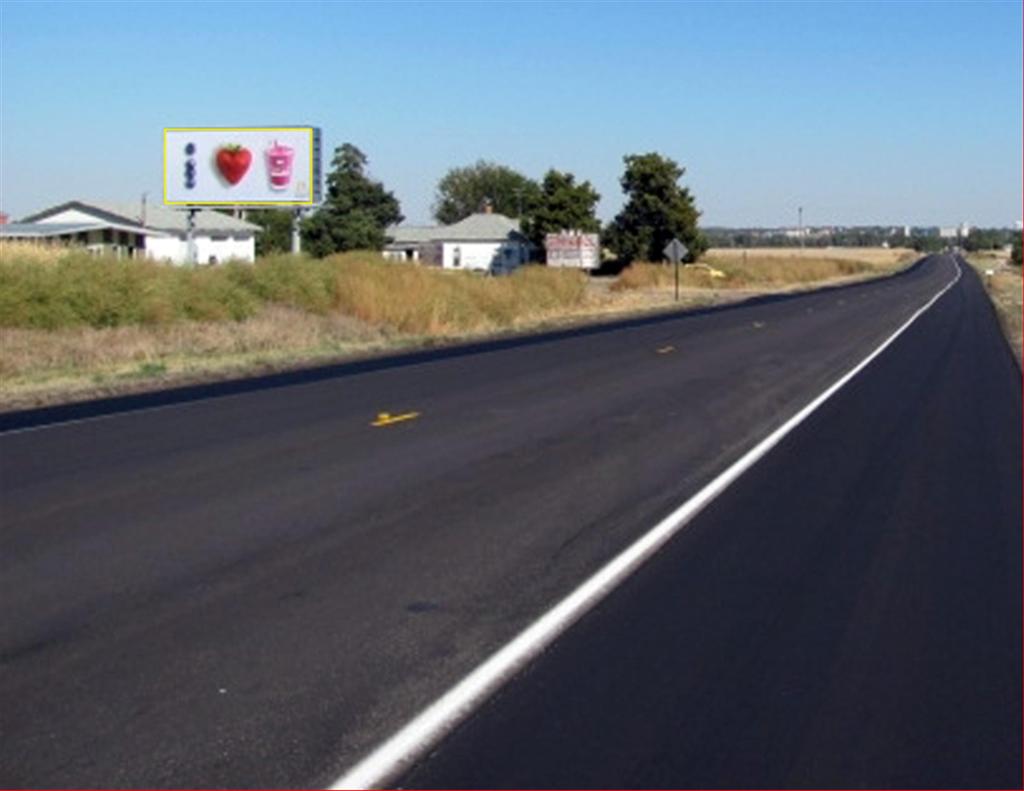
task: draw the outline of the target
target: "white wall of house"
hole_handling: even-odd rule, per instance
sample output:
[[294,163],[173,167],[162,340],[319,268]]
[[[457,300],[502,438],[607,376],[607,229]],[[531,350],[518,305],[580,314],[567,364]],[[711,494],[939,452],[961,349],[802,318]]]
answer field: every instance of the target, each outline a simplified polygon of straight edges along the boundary
[[527,260],[527,251],[524,245],[512,242],[451,242],[445,241],[441,243],[441,266],[446,269],[459,269],[481,271],[505,271],[515,269]]
[[[250,234],[234,234],[230,235],[218,234],[214,236],[196,233],[195,238],[198,265],[210,263],[212,257],[221,263],[231,260],[239,260],[247,262],[255,262],[255,237]],[[185,235],[168,235],[164,237],[146,237],[146,256],[156,260],[166,260],[178,264],[186,264],[188,251]]]

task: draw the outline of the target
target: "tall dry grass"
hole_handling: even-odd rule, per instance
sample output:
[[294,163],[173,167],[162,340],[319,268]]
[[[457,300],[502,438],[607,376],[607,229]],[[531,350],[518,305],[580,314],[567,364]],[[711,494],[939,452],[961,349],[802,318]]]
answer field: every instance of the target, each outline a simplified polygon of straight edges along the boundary
[[320,316],[284,306],[268,306],[252,317],[241,321],[180,322],[154,326],[129,325],[109,328],[76,327],[54,330],[0,328],[0,379],[68,373],[75,371],[103,372],[165,369],[173,361],[200,360],[206,358],[259,358],[268,360],[288,355],[375,348],[387,343],[388,335],[355,319],[335,314]]
[[386,263],[374,252],[340,254],[323,259],[286,256],[267,257],[252,264],[230,262],[216,267],[177,267],[155,262],[89,256],[81,251],[5,245],[0,254],[0,326],[51,330],[76,327],[107,328],[130,326],[159,326],[185,321],[211,322],[242,321],[254,317],[267,305],[285,306],[317,315],[340,313],[376,326],[414,334],[445,335],[512,327],[579,306],[586,298],[586,276],[580,272],[527,267],[507,277],[491,278],[473,274]]
[[445,272],[430,268],[373,262],[349,257],[338,270],[337,309],[374,326],[383,326],[411,334],[447,335],[491,329],[509,328],[545,319],[582,306],[587,299],[587,275],[576,271],[547,269],[542,267],[525,267],[508,276],[493,278],[462,272]]

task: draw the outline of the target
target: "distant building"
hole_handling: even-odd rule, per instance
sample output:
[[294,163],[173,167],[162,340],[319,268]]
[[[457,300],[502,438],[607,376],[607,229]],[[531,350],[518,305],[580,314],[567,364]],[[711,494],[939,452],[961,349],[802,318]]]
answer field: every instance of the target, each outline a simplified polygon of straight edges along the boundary
[[421,249],[424,245],[429,243],[440,230],[440,226],[403,226],[395,225],[387,228],[385,232],[390,241],[384,247],[383,254],[386,259],[402,261],[419,261]]
[[33,215],[20,222],[8,223],[0,226],[0,239],[80,247],[93,254],[105,254],[117,257],[136,258],[145,256],[147,236],[154,235],[139,223],[103,212],[76,211],[58,212],[53,216]]
[[385,247],[382,255],[390,260],[416,261],[446,269],[459,269],[499,273],[511,271],[530,259],[531,244],[521,232],[519,221],[493,212],[488,208],[449,226],[391,226],[386,232],[391,241]]
[[[0,238],[8,238],[78,244],[95,253],[107,253],[122,257],[141,257],[181,264],[187,262],[187,213],[157,205],[71,201],[28,216],[20,222],[0,227]],[[196,261],[202,264],[239,260],[251,262],[255,260],[255,235],[261,228],[252,223],[212,210],[201,210],[196,213],[193,237],[196,248]]]

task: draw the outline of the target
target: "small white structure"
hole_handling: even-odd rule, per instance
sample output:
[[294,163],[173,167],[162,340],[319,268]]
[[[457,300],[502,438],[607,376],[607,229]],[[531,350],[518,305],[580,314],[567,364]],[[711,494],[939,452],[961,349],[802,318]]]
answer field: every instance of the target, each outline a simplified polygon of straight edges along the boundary
[[419,260],[426,264],[446,269],[480,271],[495,274],[507,273],[529,261],[531,245],[520,229],[519,221],[486,209],[482,212],[476,213],[452,225],[429,228],[420,226],[392,227],[386,232],[394,241],[385,248],[384,257],[394,260]]
[[597,269],[601,263],[599,238],[598,234],[564,230],[557,234],[547,234],[545,238],[546,261],[548,266],[553,267],[588,269]]
[[[41,226],[63,226],[75,229],[68,241],[81,243],[94,252],[105,251],[130,257],[142,257],[182,264],[188,261],[187,226],[187,212],[158,205],[136,204],[109,204],[97,202],[70,201],[26,217],[18,226],[23,229],[36,225],[39,238],[47,233]],[[196,248],[198,263],[205,264],[236,260],[251,262],[255,261],[255,234],[261,229],[257,225],[222,213],[209,210],[196,211],[193,237]]]
[[421,250],[424,245],[429,244],[432,240],[442,229],[437,226],[406,226],[394,225],[388,227],[385,232],[390,241],[384,246],[383,255],[387,260],[404,261],[419,261],[421,257]]

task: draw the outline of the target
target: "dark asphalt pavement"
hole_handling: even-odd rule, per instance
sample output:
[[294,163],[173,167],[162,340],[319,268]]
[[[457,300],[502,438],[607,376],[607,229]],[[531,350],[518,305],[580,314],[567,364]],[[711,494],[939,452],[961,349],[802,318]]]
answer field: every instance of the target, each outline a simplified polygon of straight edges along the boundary
[[[0,786],[292,786],[325,784],[866,355],[954,276],[953,259],[937,256],[899,277],[849,288],[394,365],[341,368],[327,378],[0,435]],[[1020,776],[1020,378],[975,277],[965,277],[903,336],[657,557],[407,779],[422,785],[650,785],[895,782],[946,785]],[[379,411],[420,417],[380,428],[369,425]]]
[[878,359],[707,509],[692,527],[600,605],[400,782],[411,787],[723,787],[1013,788],[1021,786],[1021,374],[1007,354],[976,277],[966,278]]

